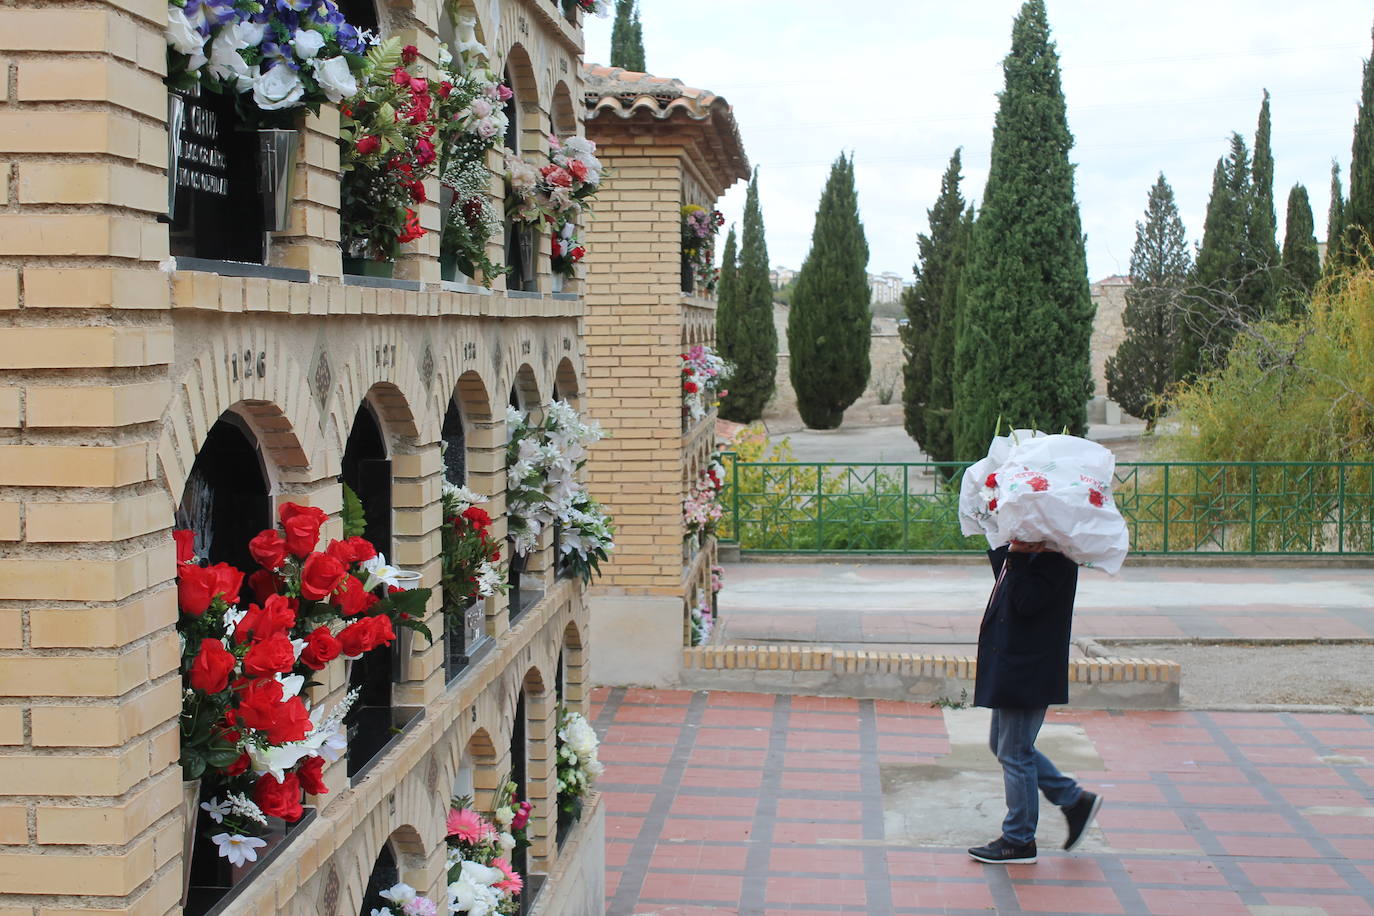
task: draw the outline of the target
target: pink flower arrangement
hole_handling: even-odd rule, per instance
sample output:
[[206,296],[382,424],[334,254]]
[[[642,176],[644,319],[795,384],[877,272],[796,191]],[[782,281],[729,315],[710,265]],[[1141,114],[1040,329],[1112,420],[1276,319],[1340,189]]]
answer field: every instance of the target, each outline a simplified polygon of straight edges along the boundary
[[446,824],[447,836],[469,844],[479,844],[494,836],[495,828],[478,813],[468,808],[450,808]]

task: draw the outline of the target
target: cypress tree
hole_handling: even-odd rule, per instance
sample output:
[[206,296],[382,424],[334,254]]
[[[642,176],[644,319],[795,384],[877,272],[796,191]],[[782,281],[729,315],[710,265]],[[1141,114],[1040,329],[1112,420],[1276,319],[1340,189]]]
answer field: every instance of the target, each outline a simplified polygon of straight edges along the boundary
[[961,277],[966,259],[971,217],[960,192],[961,174],[961,151],[956,149],[942,178],[940,194],[933,208],[928,211],[929,234],[918,235],[918,260],[914,267],[915,285],[903,291],[902,300],[909,324],[901,330],[905,355],[903,395],[905,429],[932,461],[948,461],[954,458],[952,417],[954,404],[952,383],[956,320]]
[[1241,296],[1256,316],[1267,316],[1274,312],[1278,301],[1279,278],[1276,273],[1281,261],[1277,240],[1277,228],[1273,184],[1274,164],[1271,147],[1270,93],[1265,89],[1256,131],[1251,177],[1251,198],[1248,209],[1247,232],[1250,262]]
[[1331,173],[1330,205],[1328,213],[1327,244],[1323,269],[1329,273],[1339,268],[1342,262],[1342,248],[1345,226],[1345,204],[1340,176],[1340,165],[1333,159]]
[[801,419],[809,429],[835,429],[841,424],[845,410],[863,394],[869,380],[872,319],[867,271],[869,252],[858,210],[853,158],[841,155],[834,163],[818,207],[810,250],[801,267],[788,316],[789,371]]
[[1106,361],[1107,394],[1130,414],[1147,420],[1147,430],[1152,430],[1162,410],[1162,397],[1174,382],[1175,353],[1179,342],[1179,310],[1191,267],[1186,235],[1170,186],[1162,173],[1149,193],[1144,223],[1136,223],[1136,238],[1130,261],[1131,286],[1127,291],[1123,322],[1127,334],[1115,354]]
[[1086,403],[1093,390],[1090,347],[1094,309],[1090,296],[1080,215],[1074,195],[1074,169],[1067,156],[1073,142],[1068,126],[1057,51],[1051,39],[1043,0],[1026,0],[1013,26],[1011,51],[1003,63],[1005,81],[994,128],[990,170],[965,272],[966,296],[956,346],[956,363],[961,369],[955,386],[956,452],[960,458],[978,458],[986,448],[999,418],[1082,434],[1086,426]]
[[733,295],[733,313],[729,349],[735,368],[727,397],[722,402],[720,416],[730,421],[747,423],[759,419],[776,386],[777,338],[773,314],[772,293],[764,228],[758,197],[758,171],[756,167],[747,191],[738,267]]
[[637,72],[645,72],[645,62],[642,38],[642,28],[639,22],[639,14],[636,0],[617,0],[616,13],[613,24],[611,42],[611,66]]
[[1304,186],[1299,183],[1294,186],[1288,198],[1285,233],[1282,255],[1284,286],[1283,300],[1289,314],[1296,315],[1305,311],[1313,289],[1321,273],[1321,268],[1314,231],[1314,221],[1308,194]]
[[1244,138],[1233,132],[1229,156],[1218,161],[1204,224],[1203,239],[1197,255],[1193,280],[1192,304],[1186,317],[1185,343],[1180,347],[1176,373],[1179,378],[1190,378],[1213,369],[1223,362],[1239,321],[1257,317],[1241,298],[1244,280],[1253,267],[1248,252],[1247,211],[1251,202],[1250,161]]
[[1374,68],[1368,60],[1364,62],[1361,98],[1354,132],[1350,178],[1351,193],[1344,209],[1345,239],[1342,257],[1348,260],[1368,253],[1368,239],[1374,236]]
[[716,348],[719,354],[728,361],[733,362],[734,323],[736,311],[738,258],[735,228],[732,224],[726,236],[716,293]]

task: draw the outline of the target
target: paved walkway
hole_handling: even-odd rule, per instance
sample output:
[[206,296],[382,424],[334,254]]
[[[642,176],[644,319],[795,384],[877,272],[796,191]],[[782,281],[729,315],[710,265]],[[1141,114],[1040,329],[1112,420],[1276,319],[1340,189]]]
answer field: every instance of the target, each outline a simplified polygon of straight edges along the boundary
[[1002,785],[993,759],[981,746],[986,713],[895,702],[744,694],[601,689],[593,696],[593,715],[608,768],[600,783],[608,804],[608,914],[787,916],[1024,913],[1176,914],[1191,916],[1352,916],[1374,912],[1374,717],[1274,713],[1053,711],[1041,746],[1106,799],[1099,821],[1077,854],[1059,853],[1063,818],[1042,806],[1041,861],[1035,866],[984,866],[967,859],[962,848],[996,836]]
[[[978,623],[993,580],[988,565],[820,563],[738,563],[726,567],[718,640],[727,642],[804,641],[838,646],[967,645],[975,643]],[[1074,624],[1075,637],[1115,637],[1374,638],[1374,569],[1206,568],[1126,566],[1116,578],[1091,569],[1081,572]]]

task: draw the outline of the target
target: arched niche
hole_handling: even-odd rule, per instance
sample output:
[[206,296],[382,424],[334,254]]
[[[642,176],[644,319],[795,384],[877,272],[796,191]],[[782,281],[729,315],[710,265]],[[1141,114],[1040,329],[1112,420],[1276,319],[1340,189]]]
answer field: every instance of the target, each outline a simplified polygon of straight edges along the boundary
[[475,810],[488,813],[493,807],[494,794],[504,774],[498,772],[498,757],[493,740],[486,729],[479,727],[469,738],[461,752],[456,766],[452,794],[453,799],[469,798]]
[[195,531],[195,554],[213,563],[226,562],[246,572],[252,572],[257,566],[248,551],[248,543],[257,533],[274,525],[270,480],[259,440],[246,418],[232,410],[224,413],[212,426],[198,449],[179,501],[175,519],[175,527]]
[[[459,378],[448,401],[442,427],[444,481],[455,486],[466,486],[478,493],[489,494],[489,483],[469,480],[469,450],[475,440],[480,439],[478,425],[489,429],[491,419],[489,394],[479,374],[469,370]],[[465,670],[473,657],[489,639],[485,631],[486,611],[485,602],[481,600],[460,607],[445,594],[444,640],[445,644],[444,664],[446,679],[452,680]]]
[[[417,437],[417,430],[405,397],[395,385],[385,381],[372,386],[361,401],[349,430],[341,464],[341,482],[354,492],[361,504],[364,523],[363,535],[382,554],[392,558],[393,476],[391,456],[400,439]],[[397,732],[420,712],[417,708],[393,706],[393,689],[400,674],[401,662],[411,635],[409,631],[400,631],[390,647],[378,647],[348,663],[348,687],[359,691],[358,699],[344,720],[347,730],[347,775],[357,779],[394,739]]]
[[571,91],[565,81],[559,80],[555,85],[551,101],[550,114],[550,124],[553,134],[561,140],[577,133],[577,123],[576,112]]
[[553,399],[562,401],[575,409],[579,409],[580,399],[580,385],[576,369],[570,358],[564,357],[559,363],[555,373],[553,393]]
[[[370,916],[374,911],[389,907],[393,913],[399,909],[381,896],[382,892],[402,882],[415,886],[407,877],[417,880],[424,861],[424,845],[417,831],[412,826],[406,825],[395,830],[382,845],[373,863],[363,894],[358,916]],[[416,887],[423,894],[428,888]]]
[[[539,598],[542,593],[522,586],[522,575],[528,559],[527,555],[516,553],[514,536],[508,536],[506,544],[506,555],[508,562],[508,578],[509,620],[513,621]],[[519,367],[513,380],[509,394],[509,406],[533,422],[538,422],[542,417],[542,402],[535,373],[527,362]],[[514,432],[509,427],[507,433],[508,441]]]
[[375,3],[371,0],[335,0],[339,11],[343,14],[345,21],[360,31],[366,29],[381,36],[383,23]]
[[509,401],[509,405],[525,415],[535,419],[542,413],[541,409],[543,402],[535,372],[529,363],[524,363],[519,366],[512,382]]
[[[505,142],[506,147],[518,155],[536,155],[541,148],[541,108],[535,71],[528,52],[518,41],[508,50],[502,69],[503,81],[512,90],[512,97],[506,102],[504,111],[508,121]],[[520,291],[539,291],[538,276],[539,226],[516,221],[507,216],[505,222],[505,262],[511,269],[507,277],[507,289]]]

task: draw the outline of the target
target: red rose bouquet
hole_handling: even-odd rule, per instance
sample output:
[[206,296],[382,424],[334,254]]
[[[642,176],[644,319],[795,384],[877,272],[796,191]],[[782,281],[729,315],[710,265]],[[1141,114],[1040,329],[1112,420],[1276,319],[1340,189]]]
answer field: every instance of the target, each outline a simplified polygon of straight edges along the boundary
[[221,854],[237,866],[255,860],[271,817],[291,821],[302,817],[302,794],[326,794],[323,765],[341,757],[346,748],[342,725],[353,695],[328,712],[310,707],[302,695],[317,673],[338,656],[353,657],[393,642],[397,625],[430,635],[421,620],[430,590],[395,591],[379,597],[389,569],[370,542],[355,536],[319,549],[320,529],[327,517],[321,509],[288,503],[280,508],[281,529],[267,529],[249,541],[249,553],[262,568],[246,579],[242,571],[222,562],[209,566],[194,558],[191,531],[177,531],[179,630],[182,640],[183,708],[180,720],[183,778],[208,780],[210,798],[200,806],[214,823],[212,839]]

